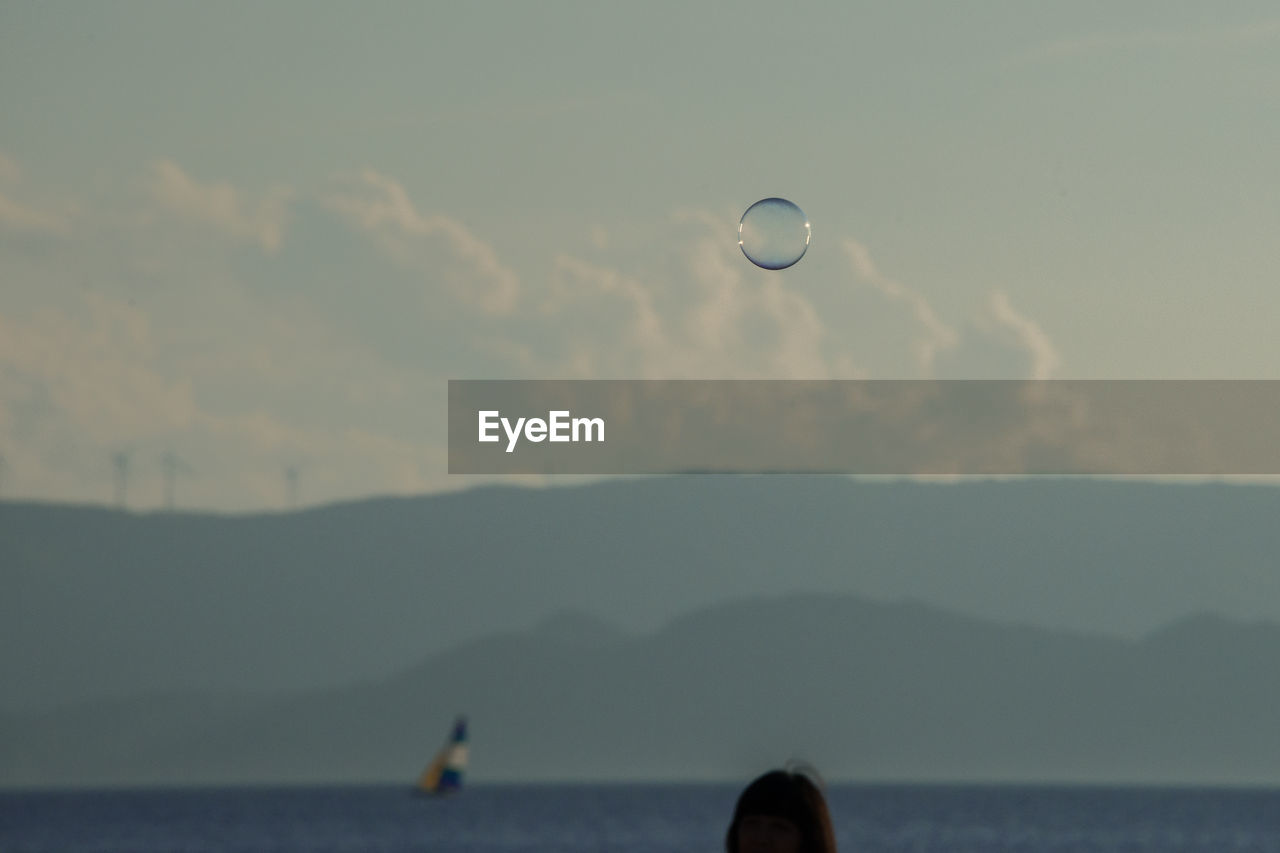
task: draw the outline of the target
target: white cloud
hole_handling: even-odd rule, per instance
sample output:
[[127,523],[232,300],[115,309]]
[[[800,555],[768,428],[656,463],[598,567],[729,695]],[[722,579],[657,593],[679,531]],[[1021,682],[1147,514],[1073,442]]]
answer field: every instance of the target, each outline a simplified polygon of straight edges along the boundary
[[[382,250],[402,265],[419,270],[429,280],[444,279],[456,299],[493,315],[509,314],[516,306],[520,293],[519,280],[515,273],[500,261],[494,249],[458,222],[441,215],[424,216],[417,211],[406,190],[397,181],[366,168],[358,175],[343,178],[346,189],[327,193],[323,199],[325,205],[355,227],[373,237]],[[448,258],[452,264],[441,263]]]
[[904,303],[908,307],[916,322],[919,330],[913,342],[913,349],[921,372],[927,377],[933,374],[938,353],[956,346],[960,338],[953,328],[941,320],[928,300],[919,292],[892,278],[881,273],[872,260],[869,249],[850,237],[844,241],[843,246],[858,276],[892,300]]
[[720,236],[734,233],[731,223],[716,220],[712,233],[698,240],[691,262],[696,292],[704,299],[690,310],[685,327],[691,349],[699,352],[707,366],[703,378],[825,379],[832,376],[832,366],[823,351],[827,340],[826,329],[811,300],[803,293],[788,286],[784,277],[757,269],[743,259],[736,243]]
[[17,231],[60,233],[67,231],[70,224],[65,217],[22,204],[0,193],[0,226]]
[[[817,309],[807,295],[789,286],[787,279],[755,269],[742,259],[735,241],[716,237],[734,233],[730,223],[706,212],[688,211],[676,215],[671,233],[653,242],[673,249],[670,256],[652,259],[639,274],[563,254],[558,256],[534,314],[547,342],[539,351],[527,351],[524,366],[547,375],[604,378],[826,378],[849,367],[850,358],[829,352],[829,340]],[[702,231],[690,233],[691,224]]]
[[[385,481],[406,484],[402,471],[411,467],[422,478],[444,479],[421,461],[444,430],[433,423],[431,389],[411,370],[385,362],[332,319],[301,303],[262,294],[216,263],[219,238],[206,232],[205,239],[174,244],[168,221],[138,215],[117,201],[112,217],[92,217],[66,250],[45,257],[35,276],[12,277],[15,287],[0,293],[0,450],[8,464],[4,495],[64,500],[111,500],[111,453],[133,449],[129,493],[131,507],[156,507],[162,502],[160,454],[173,449],[197,471],[178,483],[179,506],[241,508],[284,505],[282,467],[295,458],[310,460],[302,499],[314,502],[383,492]],[[304,271],[272,264],[267,273],[297,279]]]
[[149,318],[137,309],[94,293],[85,294],[77,316],[45,308],[20,321],[0,314],[0,364],[9,392],[3,396],[10,409],[16,396],[28,399],[38,393],[56,411],[70,420],[87,442],[106,446],[189,426],[194,412],[191,383],[187,377],[167,378],[153,367],[157,357]]
[[1015,309],[1010,302],[1008,297],[1003,291],[993,291],[990,295],[988,306],[993,319],[1001,326],[1011,332],[1019,345],[1031,356],[1031,379],[1049,379],[1059,367],[1061,360],[1051,340],[1038,323]]
[[[526,348],[524,367],[549,370],[567,378],[619,378],[640,375],[643,379],[660,373],[675,344],[667,338],[663,321],[655,307],[652,292],[636,279],[629,278],[618,271],[566,255],[558,255],[544,297],[539,307],[538,315],[542,322],[559,326],[563,320],[572,318],[571,322],[561,326],[565,351],[558,365],[539,364],[531,349]],[[592,313],[615,318],[609,325],[590,322]]]
[[11,492],[36,497],[71,499],[110,495],[109,453],[164,441],[166,437],[187,433],[196,426],[197,414],[191,379],[162,372],[149,318],[128,305],[90,292],[71,311],[42,307],[29,314],[0,313],[0,432],[3,452],[11,468]]
[[610,236],[608,230],[601,225],[597,224],[590,227],[589,234],[592,245],[597,249],[602,251],[608,249],[610,242]]
[[242,192],[226,182],[201,183],[190,176],[176,162],[163,160],[153,164],[147,186],[151,199],[166,209],[190,220],[208,225],[238,241],[256,244],[269,253],[278,250],[283,239],[293,192],[279,185],[268,189],[255,205],[248,201]]
[[[18,201],[12,195],[10,189],[0,193],[0,228],[20,232],[64,233],[69,230],[72,211],[54,212],[31,204]],[[22,181],[22,172],[16,161],[0,151],[0,184],[17,185]]]
[[[431,434],[430,403],[410,401],[389,367],[306,326],[290,331],[288,318],[272,317],[228,341],[205,361],[158,332],[152,318],[135,308],[90,292],[75,312],[44,310],[23,318],[0,314],[0,450],[10,465],[6,493],[62,499],[111,498],[111,453],[132,451],[129,494],[131,507],[160,506],[161,453],[174,449],[195,470],[178,484],[179,504],[234,508],[286,505],[283,467],[300,463],[304,473],[303,501],[329,501],[355,495],[429,488],[445,477],[426,463],[440,438]],[[219,400],[218,386],[231,382],[248,398]],[[399,428],[387,428],[385,421],[401,412]]]
[[961,332],[942,320],[928,299],[918,291],[886,275],[877,268],[868,249],[856,240],[846,239],[843,245],[857,275],[889,299],[906,307],[913,321],[912,347],[922,376],[955,379],[1027,378],[1048,379],[1060,368],[1061,358],[1051,339],[1039,323],[1015,309],[1008,295],[1000,290],[992,291],[973,322],[965,324]]
[[[602,237],[589,260],[560,252],[515,273],[495,249],[460,222],[421,211],[398,180],[367,170],[317,194],[236,188],[223,181],[196,181],[175,161],[155,165],[142,198],[104,189],[87,206],[65,251],[23,259],[23,284],[0,299],[0,450],[11,463],[10,493],[71,499],[111,498],[110,454],[133,447],[136,506],[161,503],[159,457],[172,449],[196,470],[178,484],[179,505],[226,508],[285,507],[285,466],[297,466],[303,503],[457,486],[445,473],[444,379],[452,377],[813,379],[866,377],[854,355],[871,320],[813,265],[782,274],[756,269],[740,255],[731,214],[683,210],[642,236],[643,253]],[[851,239],[844,246],[856,274],[907,322],[915,359],[925,372],[959,337],[922,294],[877,270],[866,247]],[[1003,299],[988,307],[988,333],[1040,353],[1040,364],[1051,364],[1052,347],[1038,327]]]

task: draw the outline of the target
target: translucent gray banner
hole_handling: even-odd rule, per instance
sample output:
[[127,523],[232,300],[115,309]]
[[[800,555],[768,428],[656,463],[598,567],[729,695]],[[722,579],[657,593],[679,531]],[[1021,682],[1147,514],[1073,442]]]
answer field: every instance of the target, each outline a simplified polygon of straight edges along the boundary
[[1145,381],[900,381],[454,380],[449,382],[449,472],[460,474],[644,474],[690,472],[759,473],[836,473],[878,475],[1255,475],[1280,473],[1280,381]]

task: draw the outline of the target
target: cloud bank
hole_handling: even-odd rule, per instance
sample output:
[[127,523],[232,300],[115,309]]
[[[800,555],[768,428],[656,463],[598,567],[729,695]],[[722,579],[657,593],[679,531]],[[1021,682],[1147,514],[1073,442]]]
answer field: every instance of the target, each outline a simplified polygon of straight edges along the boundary
[[[373,168],[338,173],[318,187],[247,186],[193,173],[174,159],[159,160],[134,177],[77,198],[74,218],[17,198],[36,198],[13,159],[0,156],[0,230],[39,231],[58,248],[34,259],[0,261],[9,286],[0,295],[0,454],[6,462],[5,496],[106,502],[113,493],[112,454],[132,451],[130,503],[138,509],[160,505],[160,458],[172,451],[195,471],[178,484],[178,505],[247,510],[287,505],[286,469],[296,469],[304,503],[465,486],[445,473],[445,386],[449,378],[877,379],[870,362],[900,348],[899,371],[925,379],[963,366],[963,354],[985,347],[986,369],[1013,378],[1048,378],[1062,362],[1042,324],[1018,310],[1006,292],[994,288],[973,322],[960,326],[941,317],[922,284],[908,285],[879,268],[869,248],[851,236],[834,242],[829,265],[810,259],[789,276],[758,270],[740,255],[731,211],[675,210],[667,221],[652,223],[645,253],[630,253],[612,223],[583,223],[586,255],[553,247],[532,261],[487,236],[483,225],[433,211],[428,196]],[[870,332],[894,324],[901,330],[878,355],[867,350]]]

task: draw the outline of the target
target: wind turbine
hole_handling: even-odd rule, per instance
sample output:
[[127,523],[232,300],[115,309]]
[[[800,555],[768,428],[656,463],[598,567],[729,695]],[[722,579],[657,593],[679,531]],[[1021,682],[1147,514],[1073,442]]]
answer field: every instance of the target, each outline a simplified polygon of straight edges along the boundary
[[172,511],[175,505],[175,481],[178,473],[189,474],[195,474],[194,470],[182,459],[170,450],[163,454],[161,461],[163,475],[164,495],[164,502],[167,510]]
[[284,470],[284,474],[288,495],[288,499],[290,508],[296,508],[298,501],[298,481],[299,471],[297,465],[288,465]]
[[132,451],[119,451],[112,455],[115,474],[115,495],[117,507],[124,509],[126,502],[126,492],[128,472]]

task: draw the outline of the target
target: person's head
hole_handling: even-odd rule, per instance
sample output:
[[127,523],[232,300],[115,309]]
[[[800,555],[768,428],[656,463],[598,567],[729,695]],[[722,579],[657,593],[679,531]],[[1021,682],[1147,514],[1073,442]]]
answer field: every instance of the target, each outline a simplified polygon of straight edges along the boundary
[[818,784],[806,773],[788,769],[771,771],[756,779],[745,788],[739,797],[726,837],[726,853],[835,853],[836,847],[828,809]]

